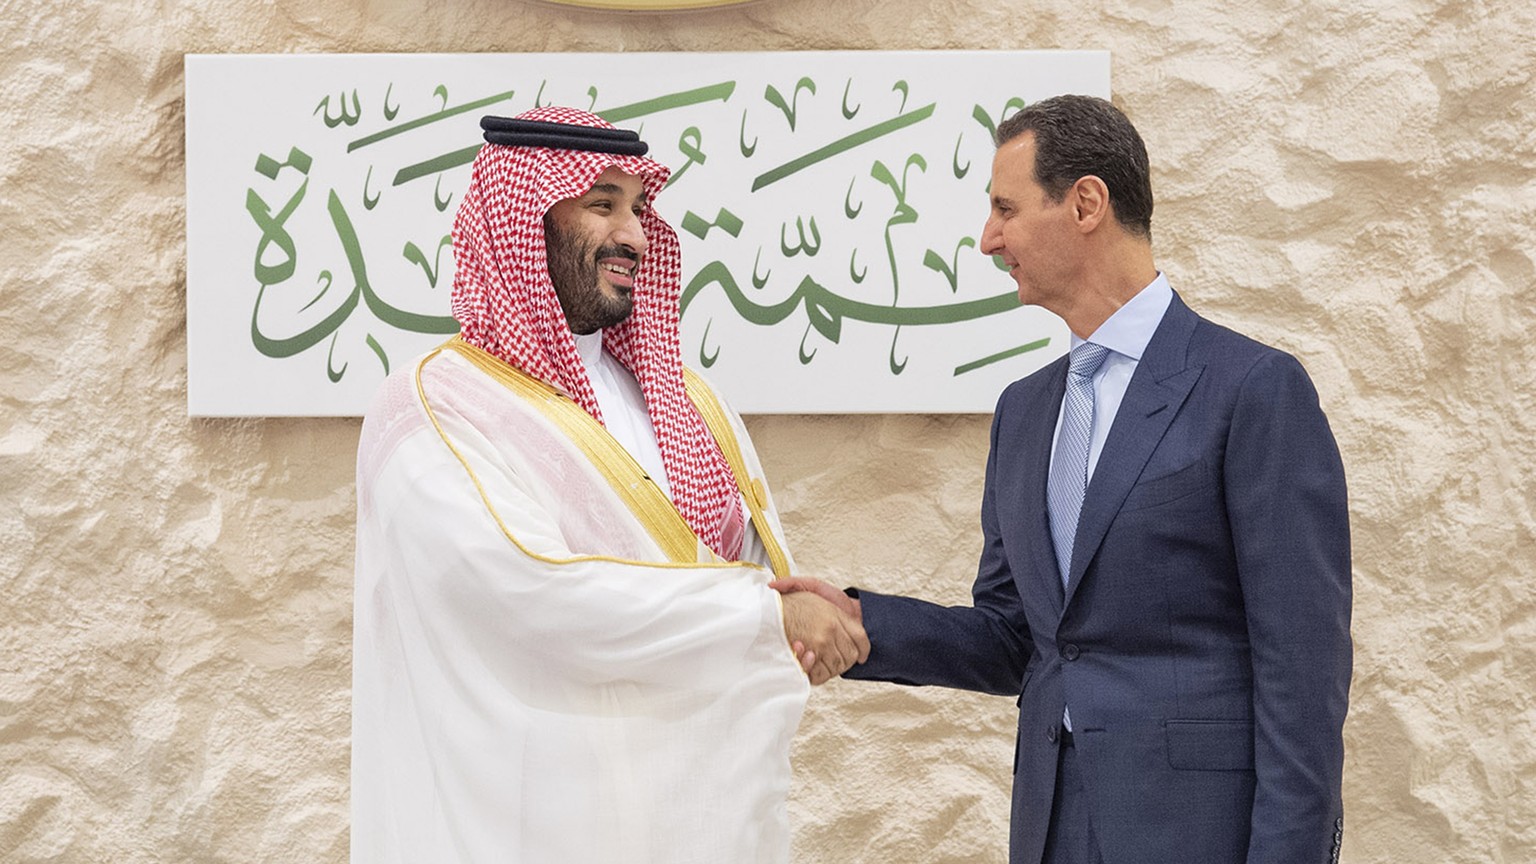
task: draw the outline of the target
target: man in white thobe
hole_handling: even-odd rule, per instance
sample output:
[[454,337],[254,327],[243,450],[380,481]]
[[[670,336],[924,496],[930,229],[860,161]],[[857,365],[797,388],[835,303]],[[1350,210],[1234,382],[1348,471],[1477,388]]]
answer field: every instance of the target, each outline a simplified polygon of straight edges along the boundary
[[793,571],[758,460],[741,422],[681,360],[678,339],[679,257],[676,236],[649,205],[669,174],[634,136],[584,112],[544,107],[514,118],[485,118],[486,136],[455,223],[453,309],[461,334],[386,380],[365,421],[359,449],[354,651],[353,862],[550,862],[787,862],[788,749],[812,681],[820,682],[868,656],[863,628],[811,593],[780,597],[767,583]]

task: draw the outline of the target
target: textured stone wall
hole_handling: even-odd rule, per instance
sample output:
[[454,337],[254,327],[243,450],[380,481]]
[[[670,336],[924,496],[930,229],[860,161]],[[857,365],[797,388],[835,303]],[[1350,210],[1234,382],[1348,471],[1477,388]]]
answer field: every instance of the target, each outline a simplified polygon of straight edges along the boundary
[[[1297,353],[1312,372],[1338,435],[1351,481],[1355,561],[1356,671],[1348,732],[1346,860],[1358,864],[1526,864],[1536,860],[1536,423],[1536,43],[1536,7],[1525,0],[1358,2],[1159,0],[968,2],[774,0],[688,16],[602,15],[501,0],[296,0],[65,4],[7,0],[0,9],[0,367],[0,862],[342,862],[346,857],[353,454],[359,425],[351,420],[191,421],[185,416],[183,54],[188,52],[1110,48],[1115,97],[1144,131],[1154,162],[1157,259],[1186,298],[1206,315]],[[1010,700],[837,681],[815,693],[796,751],[797,862],[1004,861],[1013,707]],[[751,421],[803,567],[836,580],[962,602],[973,572],[987,420],[980,416],[760,417]]]

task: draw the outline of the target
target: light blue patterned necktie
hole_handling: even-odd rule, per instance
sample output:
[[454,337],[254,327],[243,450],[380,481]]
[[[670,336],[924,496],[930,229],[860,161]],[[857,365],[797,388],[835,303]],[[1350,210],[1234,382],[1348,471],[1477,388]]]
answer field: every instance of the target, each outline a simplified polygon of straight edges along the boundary
[[1084,342],[1072,349],[1060,429],[1048,482],[1048,510],[1055,552],[1064,588],[1068,583],[1074,540],[1088,480],[1088,464],[1095,409],[1095,401],[1092,378],[1108,354],[1108,348],[1089,342]]

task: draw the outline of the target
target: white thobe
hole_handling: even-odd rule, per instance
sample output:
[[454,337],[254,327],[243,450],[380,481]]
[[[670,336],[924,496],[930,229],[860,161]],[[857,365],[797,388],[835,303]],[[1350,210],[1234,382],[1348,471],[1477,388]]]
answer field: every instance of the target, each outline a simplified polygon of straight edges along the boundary
[[[387,378],[365,421],[358,456],[358,521],[354,627],[352,858],[353,862],[528,862],[669,862],[787,862],[789,748],[809,687],[787,643],[756,525],[748,528],[743,563],[677,563],[664,554],[647,526],[627,508],[608,477],[535,407],[459,354],[444,350]],[[730,416],[750,474],[762,472],[738,417]],[[763,530],[780,531],[770,500]]]
[[585,367],[607,430],[636,460],[669,497],[671,492],[657,438],[640,385],[633,374],[602,347],[603,331],[599,330],[591,334],[574,334],[578,352]]

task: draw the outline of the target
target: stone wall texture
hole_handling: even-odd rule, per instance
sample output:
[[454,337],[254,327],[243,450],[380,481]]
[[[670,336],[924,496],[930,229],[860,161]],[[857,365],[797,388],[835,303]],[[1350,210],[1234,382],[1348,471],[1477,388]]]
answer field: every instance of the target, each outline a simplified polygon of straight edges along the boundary
[[[72,3],[0,0],[0,504],[0,862],[339,862],[347,860],[351,570],[356,420],[188,420],[185,407],[184,53],[1103,48],[1113,52],[1113,93],[1146,135],[1154,166],[1157,260],[1194,308],[1298,355],[1311,371],[1339,439],[1352,486],[1356,667],[1348,728],[1346,861],[1356,864],[1536,863],[1536,256],[1536,5],[1524,0],[1143,0],[996,2],[969,0],[776,0],[687,15],[601,14],[508,0],[155,0]],[[795,752],[796,862],[1002,862],[1005,858],[1014,705],[1007,699],[837,681],[815,692]],[[963,603],[974,573],[986,416],[776,416],[750,419],[802,567],[840,582]]]

